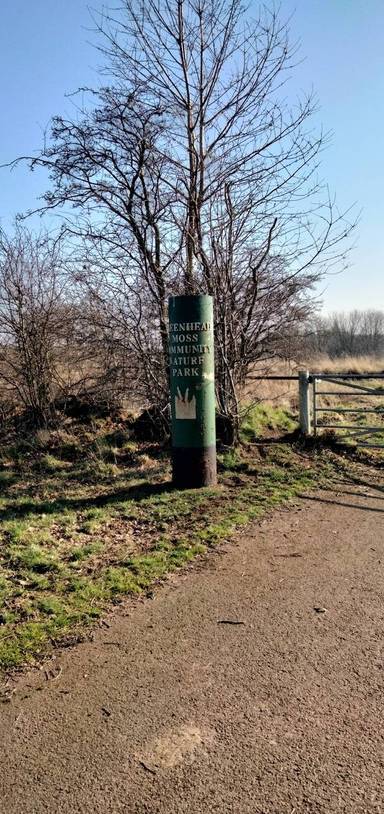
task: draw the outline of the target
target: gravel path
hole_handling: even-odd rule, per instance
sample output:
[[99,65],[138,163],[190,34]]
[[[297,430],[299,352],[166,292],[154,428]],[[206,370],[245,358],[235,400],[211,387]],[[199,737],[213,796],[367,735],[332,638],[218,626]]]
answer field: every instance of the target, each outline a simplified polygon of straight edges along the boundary
[[60,653],[47,665],[18,679],[11,702],[0,705],[1,733],[0,811],[4,814],[204,814],[303,814],[384,812],[383,656],[384,486],[366,475],[366,482],[354,483],[343,478],[315,495],[298,500],[294,507],[281,509],[199,565],[172,578],[156,590],[154,599],[128,604],[95,633],[94,640]]

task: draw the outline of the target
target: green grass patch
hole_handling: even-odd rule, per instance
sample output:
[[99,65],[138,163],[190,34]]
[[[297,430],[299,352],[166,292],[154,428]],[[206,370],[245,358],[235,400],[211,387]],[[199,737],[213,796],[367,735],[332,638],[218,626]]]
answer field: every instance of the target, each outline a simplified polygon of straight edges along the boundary
[[60,562],[56,553],[46,549],[40,545],[33,543],[23,546],[9,546],[6,552],[6,556],[11,566],[21,570],[25,569],[42,574],[48,571],[53,571],[60,570]]
[[265,403],[261,403],[252,407],[247,413],[242,425],[241,432],[241,437],[243,441],[252,441],[258,438],[265,437],[267,431],[273,434],[284,434],[293,432],[298,426],[297,421],[291,412],[281,407],[273,406]]
[[95,541],[74,547],[70,553],[70,560],[76,562],[81,562],[87,559],[93,555],[100,553],[103,549],[103,542],[95,540]]
[[51,454],[47,453],[42,455],[36,461],[34,466],[37,471],[43,471],[47,473],[54,473],[66,471],[68,468],[68,462]]

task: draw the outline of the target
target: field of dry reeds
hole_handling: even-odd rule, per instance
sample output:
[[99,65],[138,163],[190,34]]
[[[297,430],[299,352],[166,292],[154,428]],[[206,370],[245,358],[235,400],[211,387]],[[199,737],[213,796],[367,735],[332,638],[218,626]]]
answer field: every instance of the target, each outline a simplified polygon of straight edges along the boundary
[[[334,373],[363,374],[384,373],[384,358],[372,356],[346,356],[342,358],[331,359],[327,354],[306,359],[300,363],[287,360],[276,360],[268,364],[256,366],[253,375],[250,379],[244,393],[244,397],[248,402],[253,400],[264,401],[273,405],[286,408],[296,413],[298,409],[298,384],[297,380],[278,381],[267,379],[257,379],[258,376],[296,376],[300,370],[307,370],[311,373],[323,373],[330,374]],[[340,398],[324,397],[325,402],[329,406],[333,405]],[[326,390],[341,390],[337,385],[329,384]],[[340,401],[346,401],[342,396]]]

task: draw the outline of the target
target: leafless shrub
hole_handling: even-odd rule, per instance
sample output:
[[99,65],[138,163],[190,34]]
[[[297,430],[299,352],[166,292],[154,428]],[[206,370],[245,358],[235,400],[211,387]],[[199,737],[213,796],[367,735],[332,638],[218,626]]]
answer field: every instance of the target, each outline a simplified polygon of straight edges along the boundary
[[63,272],[59,243],[53,242],[45,233],[35,238],[24,229],[19,228],[12,239],[0,232],[0,378],[4,393],[7,397],[20,403],[28,410],[34,423],[41,426],[48,420],[54,395],[54,383],[60,349],[65,339],[69,313],[64,301],[65,278]]

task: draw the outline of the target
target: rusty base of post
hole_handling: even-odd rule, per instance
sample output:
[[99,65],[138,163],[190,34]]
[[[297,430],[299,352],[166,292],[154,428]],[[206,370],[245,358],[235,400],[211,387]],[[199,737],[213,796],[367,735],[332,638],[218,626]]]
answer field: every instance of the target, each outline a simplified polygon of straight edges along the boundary
[[177,488],[197,488],[216,485],[217,481],[216,454],[216,446],[201,448],[173,448],[172,455],[173,485]]

